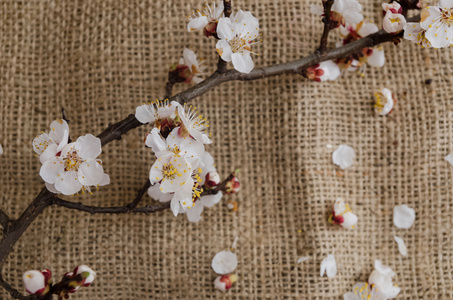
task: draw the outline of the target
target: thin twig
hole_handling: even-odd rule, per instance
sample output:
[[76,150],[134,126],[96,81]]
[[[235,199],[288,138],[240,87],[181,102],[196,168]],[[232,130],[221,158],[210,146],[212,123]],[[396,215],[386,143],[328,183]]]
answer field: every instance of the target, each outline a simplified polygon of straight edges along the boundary
[[52,205],[60,206],[76,210],[87,212],[91,214],[104,213],[112,213],[116,214],[125,213],[143,213],[147,214],[156,212],[164,210],[170,207],[170,202],[163,203],[158,205],[150,206],[149,205],[142,207],[129,207],[128,205],[124,206],[110,207],[106,207],[88,206],[81,203],[77,203],[68,201],[55,197],[52,201]]
[[226,18],[229,18],[232,12],[231,1],[232,0],[225,0],[223,1],[224,7],[224,14]]
[[148,190],[151,186],[149,179],[147,179],[147,180],[143,187],[138,191],[136,196],[134,200],[129,204],[128,205],[129,208],[135,208],[139,204],[143,197],[143,196]]
[[167,98],[171,97],[173,87],[176,82],[169,80],[168,80],[166,84],[165,89],[164,99],[169,99]]
[[5,229],[7,229],[8,226],[10,221],[10,217],[8,216],[6,212],[1,209],[0,210],[0,226],[1,226]]
[[[229,18],[232,12],[231,1],[232,0],[225,0],[223,1],[224,9],[224,13],[225,17]],[[219,56],[219,58],[217,66],[217,72],[220,73],[225,73],[227,70],[227,62],[225,61]]]
[[204,189],[202,193],[201,192],[201,196],[217,194],[220,191],[224,191],[225,187],[226,187],[227,183],[233,179],[235,175],[235,172],[232,172],[227,178],[214,188],[212,189]]
[[327,42],[329,33],[332,28],[331,27],[332,22],[331,15],[331,9],[334,2],[334,0],[323,0],[324,13],[324,17],[322,21],[323,21],[324,25],[323,33],[320,41],[320,45],[317,51],[321,53],[325,53],[327,46]]

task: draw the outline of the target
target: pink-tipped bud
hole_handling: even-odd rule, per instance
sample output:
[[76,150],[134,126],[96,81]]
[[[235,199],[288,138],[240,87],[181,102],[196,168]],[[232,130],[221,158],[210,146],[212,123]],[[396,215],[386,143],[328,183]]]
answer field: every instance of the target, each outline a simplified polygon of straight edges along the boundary
[[217,21],[213,21],[204,27],[203,32],[205,36],[209,38],[211,36],[213,36],[217,38],[216,30],[218,22]]
[[51,283],[51,272],[46,269],[42,271],[32,270],[27,271],[23,275],[23,280],[26,290],[29,294],[36,295],[44,295],[49,292],[50,288],[49,284]]
[[325,61],[315,65],[306,69],[305,74],[309,79],[319,82],[329,80],[335,80],[340,74],[340,69],[336,63],[332,61]]
[[205,179],[206,177],[205,185],[209,187],[213,187],[217,186],[220,182],[220,178],[219,174],[215,171],[214,171],[207,173]]
[[402,14],[403,10],[400,4],[399,3],[394,1],[395,2],[389,3],[383,3],[382,5],[383,11],[383,15],[384,15],[389,11],[395,14]]
[[215,287],[220,290],[225,292],[225,291],[229,290],[232,286],[238,279],[237,275],[233,274],[228,274],[230,275],[225,275],[217,277],[214,282]]
[[225,190],[226,193],[229,194],[237,193],[239,191],[240,187],[240,183],[236,177],[234,176],[231,180],[227,182]]
[[89,286],[94,280],[96,275],[96,274],[92,269],[85,265],[81,265],[81,266],[76,267],[73,272],[76,275],[82,275],[83,279],[82,283],[80,284],[85,287]]

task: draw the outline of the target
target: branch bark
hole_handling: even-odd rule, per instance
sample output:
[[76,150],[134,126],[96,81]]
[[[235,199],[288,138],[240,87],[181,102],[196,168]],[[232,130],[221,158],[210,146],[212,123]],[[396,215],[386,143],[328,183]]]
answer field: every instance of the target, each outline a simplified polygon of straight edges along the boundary
[[327,45],[328,36],[331,29],[331,9],[334,2],[334,0],[329,0],[325,1],[326,0],[323,1],[324,13],[324,19],[323,17],[324,26],[323,33],[320,41],[320,45],[317,51],[321,53],[323,53],[326,51]]
[[0,226],[2,226],[5,232],[7,230],[10,220],[10,219],[6,212],[4,212],[1,208],[0,211]]

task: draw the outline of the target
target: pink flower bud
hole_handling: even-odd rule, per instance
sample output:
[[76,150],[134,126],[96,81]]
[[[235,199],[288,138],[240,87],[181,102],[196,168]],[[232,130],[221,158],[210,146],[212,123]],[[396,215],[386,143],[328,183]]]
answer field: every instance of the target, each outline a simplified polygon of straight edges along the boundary
[[332,61],[325,61],[315,65],[306,69],[306,76],[310,79],[319,82],[329,80],[335,80],[340,74],[340,70],[338,66]]
[[94,281],[96,274],[92,269],[85,265],[81,265],[81,266],[76,267],[73,272],[76,276],[77,275],[81,274],[83,278],[82,285],[83,286],[87,287],[88,286]]
[[239,191],[240,187],[240,183],[236,177],[235,176],[228,182],[227,182],[225,190],[226,193],[229,194],[237,193]]
[[51,282],[51,272],[46,269],[41,271],[33,270],[26,271],[23,275],[23,280],[26,290],[29,294],[36,295],[45,295],[50,289],[49,285]]
[[213,187],[217,186],[220,182],[220,178],[219,174],[215,171],[213,171],[206,174],[206,178],[205,185],[207,185],[209,187]]
[[395,14],[400,14],[404,11],[399,3],[394,1],[395,2],[389,3],[383,3],[382,5],[383,11],[383,15],[384,15],[389,11]]
[[229,290],[232,286],[238,279],[237,275],[233,274],[228,274],[230,275],[225,275],[217,277],[214,282],[215,287],[220,290],[225,292],[225,291]]

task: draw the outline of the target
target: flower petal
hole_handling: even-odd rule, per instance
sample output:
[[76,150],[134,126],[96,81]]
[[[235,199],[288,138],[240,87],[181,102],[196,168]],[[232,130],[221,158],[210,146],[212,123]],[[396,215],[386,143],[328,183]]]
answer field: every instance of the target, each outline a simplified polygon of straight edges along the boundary
[[81,183],[78,179],[77,172],[75,171],[66,171],[61,173],[60,173],[58,178],[55,183],[55,188],[60,192],[65,195],[72,195],[76,193],[82,188],[82,184]]
[[343,144],[342,144],[334,151],[332,155],[333,163],[339,166],[343,170],[353,165],[355,156],[354,150],[350,146]]
[[58,152],[57,148],[58,148],[57,144],[53,144],[52,142],[40,156],[39,158],[41,163],[43,164],[46,161],[52,158],[56,157],[57,152]]
[[219,191],[217,194],[209,195],[202,196],[196,203],[198,203],[199,200],[203,206],[206,207],[211,207],[218,203],[221,199],[223,195],[222,192]]
[[231,61],[232,51],[230,44],[225,40],[219,40],[216,45],[216,48],[218,53],[224,61],[228,62]]
[[173,195],[174,194],[169,193],[165,194],[161,192],[159,183],[155,183],[155,184],[151,186],[148,190],[148,195],[155,200],[156,200],[160,202],[168,202],[172,199]]
[[415,220],[415,213],[414,209],[411,208],[404,204],[403,205],[395,206],[394,208],[393,217],[393,221],[394,225],[398,228],[402,228],[406,229],[410,228],[413,224]]
[[231,273],[236,269],[238,262],[237,257],[233,252],[229,251],[219,251],[214,257],[211,264],[213,270],[218,274],[223,275]]
[[66,121],[61,119],[57,119],[50,124],[50,130],[49,135],[52,140],[56,143],[59,144],[62,142],[67,142],[68,137],[69,133],[69,127]]
[[59,194],[59,190],[58,192],[55,188],[55,184],[51,184],[47,182],[45,182],[45,185],[47,189],[51,192],[55,194]]
[[54,144],[54,143],[48,134],[43,133],[39,135],[32,141],[34,151],[39,155],[40,155],[46,150],[49,145]]
[[171,200],[170,206],[173,213],[175,217],[178,215],[180,207],[180,205],[179,201],[178,201],[173,198]]
[[156,128],[153,128],[150,133],[146,135],[145,145],[148,147],[152,148],[152,151],[157,154],[158,153],[167,149],[167,144],[166,144],[164,139],[162,138],[160,134],[160,130]]
[[364,23],[360,28],[357,33],[362,37],[364,37],[377,32],[379,31],[378,27],[373,23]]
[[449,47],[452,41],[453,37],[453,28],[451,29],[447,24],[443,23],[439,24],[435,29],[434,26],[426,31],[425,36],[430,42],[432,47],[437,48],[442,48]]
[[207,16],[200,16],[202,17],[195,18],[190,21],[187,25],[187,29],[189,33],[190,32],[203,29],[207,24],[208,26],[209,21]]
[[201,218],[201,213],[202,213],[204,208],[202,204],[197,201],[194,206],[190,207],[192,208],[186,211],[187,217],[189,221],[195,223],[200,221],[202,217]]
[[251,57],[250,53],[232,53],[231,58],[234,68],[238,71],[242,73],[249,73],[253,70],[254,66],[254,63]]
[[335,258],[333,254],[329,254],[321,263],[320,270],[320,274],[321,278],[325,272],[329,278],[336,276],[337,272],[337,267]]
[[341,224],[342,227],[348,229],[354,229],[358,222],[358,217],[354,214],[352,212],[348,212],[342,215],[344,220]]
[[445,160],[451,164],[449,165],[452,165],[453,167],[453,153],[451,153],[445,157],[444,160]]
[[136,108],[135,116],[137,120],[143,124],[149,123],[153,123],[155,121],[156,117],[156,111],[153,104],[145,104],[141,105]]
[[441,13],[439,7],[435,6],[430,6],[425,8],[424,8],[421,13],[421,17],[420,24],[421,27],[426,30],[430,29],[439,17],[440,17]]
[[[220,39],[221,40],[227,40],[225,41],[231,40],[235,37],[234,34],[232,27],[231,20],[230,18],[220,18],[217,25],[216,29],[217,35]],[[223,57],[221,58],[225,60]]]
[[380,47],[374,47],[373,50],[372,54],[368,57],[367,62],[370,66],[376,67],[380,67],[384,66],[385,62],[385,57],[384,50]]
[[406,256],[407,256],[407,248],[405,243],[403,239],[395,235],[394,238],[398,246],[398,249],[401,255]]
[[102,165],[98,162],[94,160],[90,160],[92,161],[87,161],[82,163],[79,167],[78,172],[78,179],[81,183],[82,185],[87,186],[95,186],[101,182],[103,178],[104,172]]
[[108,174],[103,174],[103,178],[102,178],[101,182],[98,183],[99,186],[104,186],[110,184],[110,178]]
[[64,172],[65,165],[62,158],[58,157],[54,157],[54,158],[48,160],[42,165],[40,169],[40,173],[39,173],[43,180],[48,183],[53,184],[55,183],[59,174]]
[[80,157],[81,158],[85,160],[92,160],[98,157],[102,151],[101,147],[101,143],[100,139],[96,137],[91,134],[87,134],[87,135],[79,137],[75,143],[74,148],[77,152]]
[[[175,176],[172,178],[162,178],[161,185],[161,191],[165,193],[175,192],[185,185],[185,183],[189,181],[192,173],[192,166],[184,157],[180,156],[172,156],[170,160],[166,164],[175,170]],[[161,175],[162,177],[162,172]]]

